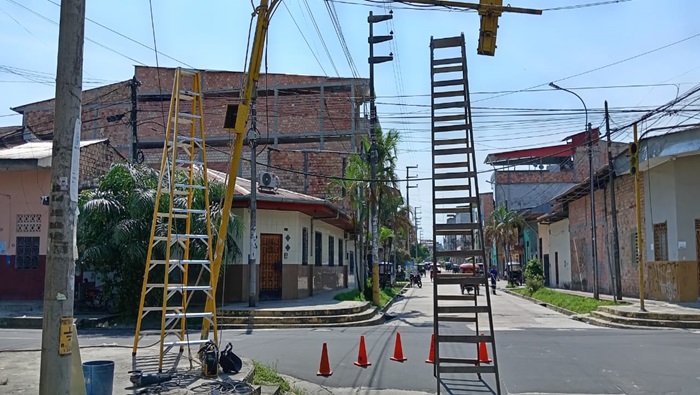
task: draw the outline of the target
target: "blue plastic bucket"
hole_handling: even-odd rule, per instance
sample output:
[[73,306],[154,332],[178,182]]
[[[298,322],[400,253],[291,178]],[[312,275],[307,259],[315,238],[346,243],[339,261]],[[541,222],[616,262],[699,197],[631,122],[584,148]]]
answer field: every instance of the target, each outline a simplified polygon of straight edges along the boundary
[[113,393],[114,369],[115,365],[113,361],[101,360],[103,361],[89,361],[82,364],[83,372],[86,385],[86,391],[87,395],[112,395]]

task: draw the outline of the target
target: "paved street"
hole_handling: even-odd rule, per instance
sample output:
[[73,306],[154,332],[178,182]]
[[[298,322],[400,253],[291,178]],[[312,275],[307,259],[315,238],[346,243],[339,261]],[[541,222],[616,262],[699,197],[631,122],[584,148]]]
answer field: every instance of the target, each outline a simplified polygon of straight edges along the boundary
[[[495,325],[497,329],[497,348],[504,394],[696,394],[700,381],[696,363],[700,358],[700,334],[682,330],[621,330],[593,327],[516,297],[501,292],[493,297]],[[223,338],[233,343],[238,354],[272,364],[282,373],[329,387],[347,387],[361,389],[400,389],[431,392],[436,390],[431,365],[424,362],[428,355],[432,324],[431,282],[427,280],[422,289],[409,289],[404,298],[395,304],[390,311],[398,317],[383,326],[362,328],[304,329],[287,330],[225,331]],[[40,347],[40,332],[29,330],[1,330],[0,335],[1,350],[35,348]],[[103,331],[92,332],[82,331],[80,340],[81,346],[108,344],[129,345],[133,335],[129,332]],[[316,376],[323,341],[327,343],[333,376],[326,378]],[[360,334],[365,336],[370,367],[364,369],[354,366]],[[391,361],[396,330],[401,333],[404,353],[409,360],[403,363]],[[455,394],[470,392],[455,390]]]

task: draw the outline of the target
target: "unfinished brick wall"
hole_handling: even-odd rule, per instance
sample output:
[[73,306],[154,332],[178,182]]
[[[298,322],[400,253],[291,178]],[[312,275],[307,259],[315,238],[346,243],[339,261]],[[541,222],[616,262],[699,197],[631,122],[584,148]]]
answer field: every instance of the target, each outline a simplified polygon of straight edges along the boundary
[[[636,262],[635,242],[632,238],[636,229],[636,213],[634,183],[634,177],[628,174],[615,178],[615,188],[617,208],[618,236],[620,251],[620,264],[623,296],[638,296],[638,266]],[[571,288],[593,292],[593,267],[591,259],[591,236],[590,199],[588,195],[569,203],[569,226],[571,242],[571,257],[572,279]],[[612,284],[609,264],[614,265],[613,250],[613,228],[611,206],[610,185],[595,192],[596,206],[596,233],[597,245],[599,290],[603,293],[612,293]],[[607,233],[604,227],[607,218]],[[607,204],[608,213],[604,212]],[[605,244],[608,237],[609,246]],[[642,214],[644,209],[642,199]],[[644,173],[640,173],[642,180]],[[643,194],[643,180],[641,193]]]
[[493,192],[487,193],[481,193],[479,197],[480,197],[480,201],[481,209],[484,221],[488,221],[488,220],[495,208],[494,207],[495,203],[494,202]]
[[[328,179],[308,176],[306,190],[302,175],[295,172],[304,171],[304,154],[300,150],[322,150],[334,152],[308,154],[308,172],[342,177],[343,159],[347,159],[367,133],[366,124],[360,117],[357,97],[365,90],[366,80],[279,74],[262,74],[258,82],[258,90],[265,90],[257,97],[257,136],[259,140],[258,172],[266,169],[266,164],[280,178],[281,187],[319,197],[328,196]],[[83,92],[82,139],[105,138],[126,158],[130,158],[133,139],[129,122],[131,107],[131,80],[118,83]],[[175,69],[136,66],[135,76],[141,84],[138,88],[138,139],[143,150],[145,162],[155,167],[160,165],[164,135]],[[244,75],[240,72],[204,71],[202,81],[204,96],[204,118],[208,148],[207,161],[211,169],[228,172],[233,136],[223,128],[227,105],[238,102]],[[53,99],[21,107],[26,125],[42,139],[51,139],[53,131],[54,101]],[[250,178],[250,163],[244,160],[239,167],[239,176]],[[243,152],[243,159],[250,159],[250,150],[246,145]],[[184,82],[189,89],[191,81],[186,78]],[[122,117],[108,121],[109,116]]]
[[552,172],[545,170],[527,170],[507,171],[495,171],[496,177],[496,183],[501,184],[539,183],[554,183],[563,182],[567,183],[574,182],[574,176],[573,172],[567,171]]
[[89,145],[82,147],[80,151],[79,174],[79,184],[80,188],[94,187],[97,183],[97,179],[108,171],[113,163],[124,161],[124,158],[120,156],[117,150],[109,144],[108,140],[103,142]]

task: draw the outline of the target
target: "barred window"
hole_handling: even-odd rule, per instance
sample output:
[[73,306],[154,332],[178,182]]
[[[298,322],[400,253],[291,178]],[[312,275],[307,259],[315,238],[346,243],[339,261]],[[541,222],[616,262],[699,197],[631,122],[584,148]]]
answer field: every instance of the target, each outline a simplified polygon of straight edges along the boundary
[[16,237],[16,252],[15,269],[21,270],[38,269],[39,265],[39,253],[40,237]]

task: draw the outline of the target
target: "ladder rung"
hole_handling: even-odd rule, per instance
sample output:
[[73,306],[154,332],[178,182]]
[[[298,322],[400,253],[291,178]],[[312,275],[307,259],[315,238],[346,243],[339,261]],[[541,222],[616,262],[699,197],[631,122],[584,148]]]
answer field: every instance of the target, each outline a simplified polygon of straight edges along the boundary
[[435,59],[433,60],[433,64],[434,66],[451,64],[459,63],[463,63],[463,58],[459,57],[455,57],[453,58]]
[[[488,313],[489,309],[489,306],[437,306],[437,314],[465,314],[484,313]],[[441,318],[440,316],[437,317]]]
[[176,313],[169,313],[165,315],[166,319],[191,318],[208,318],[213,316],[214,315],[210,312],[203,312],[183,313],[180,312]]
[[181,124],[192,124],[192,120],[190,119],[174,117],[173,116],[172,121]]
[[457,91],[434,92],[433,93],[433,98],[444,98],[460,96],[464,97],[465,95],[465,91],[461,90],[457,90]]
[[460,101],[456,102],[436,103],[433,104],[433,108],[435,109],[439,109],[460,108],[464,108],[467,104],[463,101]]
[[444,357],[440,357],[439,359],[439,363],[442,364],[446,363],[451,364],[465,364],[478,365],[482,363],[484,363],[477,359],[471,358],[462,358]]
[[176,214],[203,214],[207,213],[205,209],[195,209],[177,208],[173,208],[173,213]]
[[439,224],[435,224],[434,229],[439,231],[440,230],[451,230],[466,231],[470,231],[480,229],[481,224],[472,222],[473,223],[455,223]]
[[467,116],[463,113],[459,113],[461,114],[446,115],[434,116],[433,119],[433,123],[443,122],[456,121],[465,120]]
[[183,136],[180,135],[176,136],[178,141],[183,142],[189,142],[193,141],[199,143],[201,143],[202,142],[202,138],[197,137]]
[[[183,260],[171,259],[170,262],[171,265],[176,264],[183,264],[204,265],[208,264],[211,262],[208,260]],[[150,263],[153,264],[165,264],[167,260],[151,260]]]
[[433,155],[451,155],[464,154],[468,154],[473,152],[473,149],[470,147],[463,147],[461,148],[439,149],[433,149]]
[[465,273],[437,273],[437,277],[434,278],[435,283],[440,284],[446,285],[453,284],[476,285],[487,284],[486,276],[475,276],[469,275]]
[[489,335],[485,336],[467,335],[436,335],[436,339],[438,343],[474,343],[485,342],[490,343],[493,341],[493,337]]
[[[474,172],[467,171],[465,172],[457,172],[435,173],[433,178],[437,180],[456,179],[460,179],[474,177]],[[450,188],[440,189],[436,186],[434,190],[456,190],[469,189],[469,185],[465,185],[466,188],[448,189]],[[443,186],[446,187],[448,186]]]
[[479,204],[479,197],[470,197],[462,196],[464,197],[448,198],[438,198],[434,199],[434,205],[457,204],[475,204],[473,205]]
[[[436,191],[455,191],[470,190],[472,186],[468,185],[437,185],[432,188]],[[455,177],[441,177],[451,174],[456,174],[454,173],[449,173],[445,174],[437,174],[432,178],[436,179],[453,178]],[[460,173],[463,174],[470,174],[468,173]],[[467,175],[463,177],[468,177]]]
[[199,161],[190,160],[182,159],[176,159],[175,163],[176,162],[178,164],[191,165],[195,165],[200,166],[204,164],[203,162]]
[[468,142],[467,138],[455,138],[451,139],[445,139],[437,140],[439,139],[434,139],[433,144],[435,146],[450,145],[461,144],[467,144]]
[[478,204],[478,198],[470,197],[458,197],[454,198],[434,198],[434,205],[457,204],[468,204],[466,203]]
[[193,286],[189,285],[185,286],[180,284],[172,285],[168,284],[168,290],[171,291],[207,291],[211,290],[211,286]]
[[[175,242],[179,239],[207,239],[208,237],[207,235],[187,234],[171,234],[171,242]],[[162,241],[166,241],[167,240],[167,236],[156,236],[155,235],[154,240]]]
[[179,68],[180,72],[184,75],[195,75],[199,72],[195,69],[193,69]]
[[454,36],[456,37],[440,38],[431,40],[431,48],[442,48],[457,47],[461,47],[462,43],[462,36]]
[[464,66],[460,65],[458,66],[438,67],[434,67],[432,71],[433,71],[434,74],[439,73],[459,72],[463,72],[463,67]]
[[201,116],[197,114],[185,113],[178,113],[178,117],[180,117],[188,119],[200,119],[201,117]]
[[177,188],[181,188],[186,189],[184,188],[191,189],[197,189],[202,190],[206,188],[202,185],[197,185],[181,184],[177,184],[176,182],[175,187]]
[[466,258],[473,257],[478,257],[483,255],[483,251],[479,250],[443,250],[439,251],[435,251],[435,257],[462,257]]
[[192,340],[184,340],[180,341],[164,342],[163,344],[165,347],[176,346],[199,345],[208,343],[210,340],[206,339],[202,340],[203,339],[194,339]]
[[459,124],[440,126],[433,126],[432,130],[435,133],[454,131],[468,130],[469,125],[465,123],[466,124]]
[[202,95],[198,92],[187,90],[183,90],[185,89],[181,90],[180,89],[179,93],[185,95],[192,97],[198,97]]
[[438,366],[439,373],[454,374],[456,373],[461,374],[473,374],[492,373],[496,373],[496,367],[488,365],[482,365],[478,366]]
[[454,208],[433,208],[434,212],[439,214],[464,213],[471,213],[473,208],[469,207],[456,207]]
[[157,213],[158,218],[159,217],[163,217],[182,218],[187,218],[187,214],[174,214],[170,215],[169,213],[164,213],[161,212]]
[[[459,316],[440,316],[437,321],[444,322],[450,322],[471,323],[475,323],[477,322],[477,318],[475,317]],[[474,298],[477,296],[469,295],[464,295],[467,296],[473,296]]]
[[161,332],[161,330],[160,329],[148,330],[141,330],[139,333],[140,336],[156,335],[160,335],[163,331],[164,332],[167,334],[181,333],[181,328],[168,328]]
[[456,168],[460,167],[464,168],[468,168],[470,167],[470,163],[466,161],[460,161],[456,162],[436,163],[433,164],[433,168],[436,169]]
[[437,295],[437,299],[439,300],[452,301],[473,301],[476,299],[476,295]]
[[459,85],[464,86],[465,84],[465,80],[463,79],[453,79],[451,80],[434,81],[433,84],[434,87],[440,87],[455,86]]

